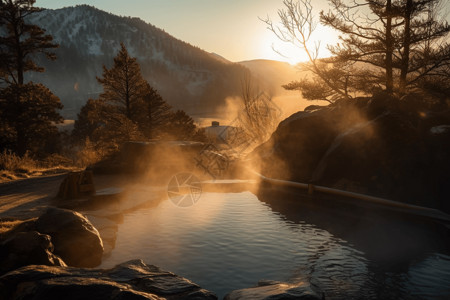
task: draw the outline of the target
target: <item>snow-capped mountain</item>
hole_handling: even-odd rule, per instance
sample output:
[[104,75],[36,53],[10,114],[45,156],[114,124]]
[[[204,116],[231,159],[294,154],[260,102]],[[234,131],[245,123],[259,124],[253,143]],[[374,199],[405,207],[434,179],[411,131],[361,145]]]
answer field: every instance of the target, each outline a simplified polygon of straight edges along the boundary
[[124,43],[132,57],[136,57],[141,67],[142,73],[152,86],[156,88],[166,101],[175,107],[183,109],[192,114],[213,111],[220,105],[226,97],[240,95],[242,73],[246,71],[245,67],[230,62],[217,55],[209,53],[177,39],[160,29],[137,18],[120,17],[86,5],[52,10],[45,10],[32,16],[29,20],[47,31],[60,46],[56,51],[58,59],[54,61],[49,61],[39,57],[39,64],[45,67],[46,73],[33,73],[28,76],[30,80],[44,83],[60,98],[66,108],[63,114],[67,117],[75,117],[81,106],[90,98],[96,98],[102,90],[95,77],[102,77],[102,66],[111,67],[113,63],[113,58],[120,49],[120,42]]

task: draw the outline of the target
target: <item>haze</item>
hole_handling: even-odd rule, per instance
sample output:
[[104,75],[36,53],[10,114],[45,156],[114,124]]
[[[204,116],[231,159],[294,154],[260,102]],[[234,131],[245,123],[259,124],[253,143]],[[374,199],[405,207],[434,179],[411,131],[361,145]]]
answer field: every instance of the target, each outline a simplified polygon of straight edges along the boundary
[[[228,1],[208,0],[175,0],[171,1],[161,0],[146,1],[142,0],[120,1],[101,0],[89,1],[69,0],[65,1],[53,0],[37,0],[35,6],[53,9],[84,4],[88,4],[117,15],[137,17],[162,29],[177,38],[199,47],[206,51],[216,53],[234,62],[256,59],[267,59],[285,61],[292,64],[306,60],[304,53],[288,44],[280,42],[259,18],[271,17],[277,22],[277,10],[282,7],[282,0],[232,0]],[[322,27],[319,23],[311,42],[320,41],[321,45],[320,56],[327,56],[326,44],[334,44],[337,40],[337,35],[330,29]],[[328,9],[326,0],[314,1],[314,9],[317,15],[322,10]],[[273,48],[284,55],[278,54]]]

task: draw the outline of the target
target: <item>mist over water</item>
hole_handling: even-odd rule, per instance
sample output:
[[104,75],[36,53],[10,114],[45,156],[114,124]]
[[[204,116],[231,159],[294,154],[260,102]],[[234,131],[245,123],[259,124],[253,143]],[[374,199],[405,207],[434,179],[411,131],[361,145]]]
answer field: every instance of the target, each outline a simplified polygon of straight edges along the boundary
[[295,283],[306,281],[323,291],[328,299],[421,299],[438,298],[444,295],[450,295],[450,290],[445,282],[450,282],[450,256],[436,252],[430,252],[414,258],[401,268],[389,267],[367,257],[358,247],[309,222],[289,219],[258,199],[255,195],[249,192],[241,193],[203,193],[199,201],[194,205],[186,208],[177,207],[170,200],[165,200],[155,207],[145,208],[125,214],[117,234],[116,246],[111,255],[103,260],[102,268],[112,267],[116,264],[130,259],[141,258],[147,263],[156,265],[188,278],[203,287],[217,293],[220,298],[232,290],[254,286],[261,279],[285,281]]

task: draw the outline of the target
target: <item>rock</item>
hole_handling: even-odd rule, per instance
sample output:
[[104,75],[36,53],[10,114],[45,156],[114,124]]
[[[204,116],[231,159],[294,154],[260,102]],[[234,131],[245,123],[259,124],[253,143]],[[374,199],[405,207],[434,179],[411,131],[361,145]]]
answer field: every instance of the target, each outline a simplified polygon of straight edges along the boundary
[[433,106],[427,104],[428,99],[418,99],[419,95],[411,95],[400,100],[378,91],[371,97],[337,101],[327,107],[295,113],[281,123],[268,141],[255,149],[248,157],[255,169],[267,177],[313,184],[362,193],[417,205],[430,207],[450,212],[450,192],[448,188],[448,175],[450,171],[449,132],[450,124],[450,112],[448,108],[437,111],[428,111]]
[[407,121],[395,114],[389,113],[385,113],[375,119],[351,128],[337,136],[331,144],[319,163],[312,176],[312,181],[318,183],[329,186],[344,178],[349,179],[367,186],[372,178],[376,178],[393,174],[393,168],[396,162],[402,154],[404,155],[410,151],[407,150],[413,147],[417,149],[418,144],[417,133],[414,127]]
[[322,299],[311,287],[308,283],[303,282],[296,284],[285,283],[273,281],[262,281],[255,287],[237,290],[231,292],[224,297],[224,300],[288,300],[293,299],[316,300]]
[[97,299],[185,299],[218,299],[215,295],[184,278],[162,270],[155,266],[147,265],[140,260],[134,260],[118,265],[111,269],[87,269],[68,267],[31,266],[23,267],[0,277],[0,295],[4,295],[5,299]]
[[103,251],[103,245],[99,234],[95,227],[82,215],[76,212],[64,209],[54,208],[49,208],[46,212],[37,219],[36,224],[37,231],[48,234],[52,237],[52,241],[54,245],[54,253],[61,257],[68,265],[79,267],[93,267],[98,266],[101,262]]
[[85,215],[91,223],[98,231],[102,240],[103,244],[103,256],[110,255],[112,250],[114,249],[117,236],[118,227],[117,223],[107,218],[91,215],[85,214]]
[[337,135],[348,128],[367,121],[362,111],[352,104],[343,105],[328,107],[312,111],[297,112],[285,120],[281,122],[269,141],[256,148],[249,156],[248,158],[253,161],[256,165],[260,164],[260,170],[262,174],[269,177],[304,182],[308,182],[321,159]]
[[30,264],[39,264],[51,266],[67,266],[62,259],[52,253],[53,249],[50,236],[39,233],[35,231],[31,231],[29,232],[21,232],[17,233],[5,241],[0,246],[0,274],[3,274],[11,270]]
[[366,107],[368,115],[372,118],[375,118],[388,110],[396,110],[398,106],[398,99],[391,95],[390,95],[384,91],[376,91],[370,99]]

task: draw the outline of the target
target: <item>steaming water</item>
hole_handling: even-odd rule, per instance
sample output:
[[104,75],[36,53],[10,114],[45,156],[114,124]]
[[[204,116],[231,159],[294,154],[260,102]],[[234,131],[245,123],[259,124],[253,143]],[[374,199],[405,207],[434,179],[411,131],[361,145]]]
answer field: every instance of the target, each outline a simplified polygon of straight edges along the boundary
[[428,253],[409,262],[407,267],[400,270],[387,270],[366,258],[364,253],[355,249],[351,244],[314,225],[303,222],[292,222],[277,213],[250,192],[241,193],[204,193],[196,205],[186,208],[177,207],[169,200],[163,201],[156,207],[142,209],[126,214],[118,231],[116,245],[110,257],[105,259],[101,267],[110,267],[130,259],[141,258],[148,264],[153,264],[187,278],[207,289],[215,292],[221,298],[229,291],[253,286],[262,279],[296,282],[306,280],[318,286],[325,294],[327,299],[445,299],[450,296],[450,257],[440,253]]

